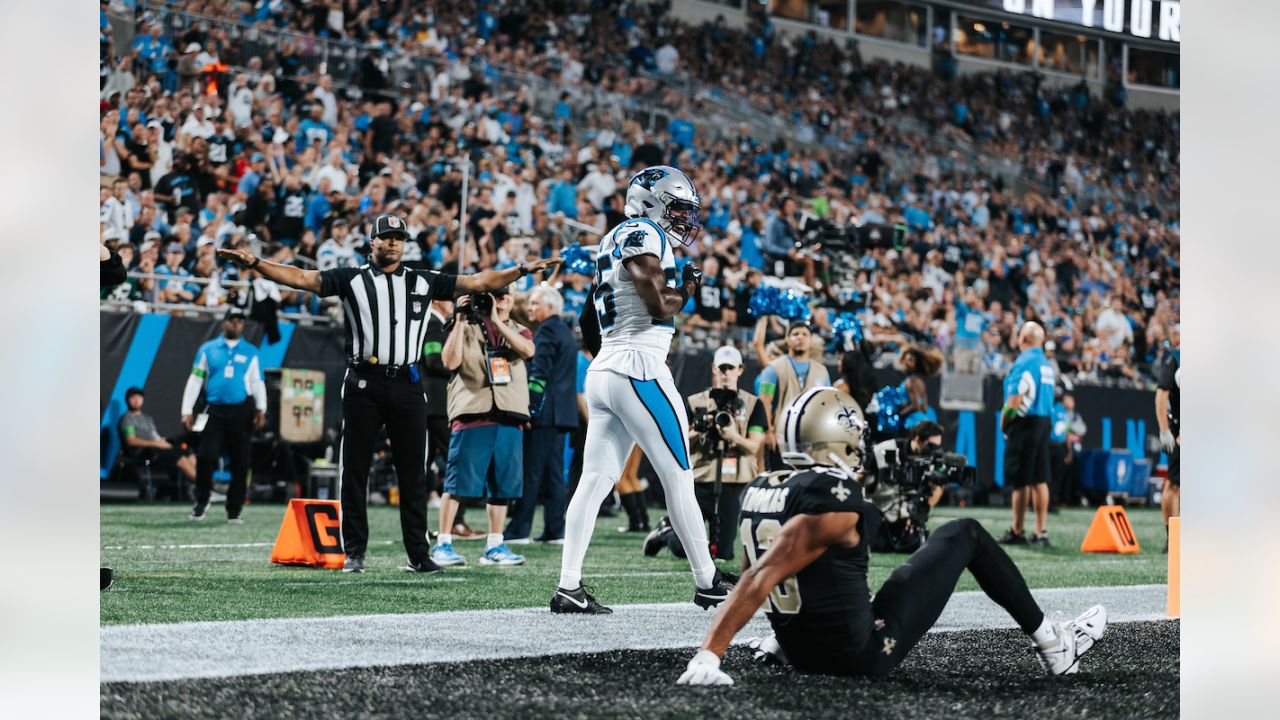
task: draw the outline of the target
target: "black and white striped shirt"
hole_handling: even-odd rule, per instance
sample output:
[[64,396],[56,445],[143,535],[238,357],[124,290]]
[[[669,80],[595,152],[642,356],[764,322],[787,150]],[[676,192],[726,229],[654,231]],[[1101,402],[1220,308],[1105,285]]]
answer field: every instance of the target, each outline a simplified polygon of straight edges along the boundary
[[335,268],[321,272],[321,296],[338,296],[342,298],[346,322],[346,352],[349,360],[357,362],[375,362],[382,365],[402,365],[420,361],[427,325],[430,301],[435,298],[453,299],[456,276],[400,266],[394,272],[386,273],[374,266],[367,264],[356,268]]

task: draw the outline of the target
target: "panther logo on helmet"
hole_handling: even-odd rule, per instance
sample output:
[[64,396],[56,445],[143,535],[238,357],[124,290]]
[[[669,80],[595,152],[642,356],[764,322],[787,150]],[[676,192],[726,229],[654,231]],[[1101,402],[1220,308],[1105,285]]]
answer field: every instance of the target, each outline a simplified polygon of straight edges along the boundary
[[631,184],[638,184],[648,190],[653,190],[655,184],[664,177],[668,175],[667,171],[660,167],[652,167],[644,170],[639,173],[632,179]]

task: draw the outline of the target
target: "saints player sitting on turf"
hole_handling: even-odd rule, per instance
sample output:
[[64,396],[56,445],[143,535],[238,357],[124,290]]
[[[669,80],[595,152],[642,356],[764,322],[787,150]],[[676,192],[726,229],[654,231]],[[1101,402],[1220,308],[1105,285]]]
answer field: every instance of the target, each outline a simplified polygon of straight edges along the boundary
[[589,411],[582,476],[566,512],[566,530],[559,583],[549,606],[554,613],[611,613],[581,586],[582,564],[602,501],[617,482],[632,448],[638,445],[653,465],[666,493],[669,520],[687,553],[696,586],[694,602],[706,609],[728,598],[735,577],[718,572],[709,553],[706,535],[695,494],[688,445],[689,428],[684,405],[666,361],[674,331],[673,317],[697,291],[702,274],[691,262],[684,267],[682,284],[677,286],[673,241],[690,245],[697,234],[700,199],[690,179],[677,168],[662,166],[645,168],[629,182],[626,198],[628,219],[602,236],[597,255],[597,272],[592,297],[595,313],[584,316],[584,337],[592,331],[588,324],[598,324],[600,346],[585,379],[585,401]]
[[1035,602],[1021,574],[1003,550],[975,519],[952,520],[939,528],[923,547],[893,572],[872,600],[867,581],[868,547],[879,520],[875,507],[863,498],[857,478],[861,459],[857,450],[865,426],[859,407],[849,395],[831,388],[813,388],[797,398],[783,416],[783,460],[796,469],[758,476],[744,494],[739,531],[749,566],[714,621],[701,647],[677,682],[692,685],[730,685],[733,681],[719,666],[730,641],[767,598],[765,611],[775,634],[750,643],[758,660],[786,662],[803,672],[836,675],[886,675],[898,665],[940,616],[963,570],[967,567],[990,598],[1002,606],[1031,637],[1045,671],[1053,675],[1077,672],[1080,657],[1102,637],[1106,626],[1105,609],[1096,605],[1071,622],[1050,622]]

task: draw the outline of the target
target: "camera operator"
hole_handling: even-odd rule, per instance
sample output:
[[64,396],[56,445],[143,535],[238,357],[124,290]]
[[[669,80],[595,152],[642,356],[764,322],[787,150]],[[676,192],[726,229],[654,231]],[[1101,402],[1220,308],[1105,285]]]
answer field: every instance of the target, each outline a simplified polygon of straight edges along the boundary
[[943,452],[943,428],[936,422],[926,420],[918,423],[900,437],[883,441],[872,447],[863,478],[864,493],[882,513],[882,523],[873,547],[880,552],[914,552],[927,538],[926,522],[930,511],[941,499],[945,485],[950,483],[971,484],[972,474],[964,457]]
[[531,331],[509,318],[515,300],[506,286],[488,293],[475,293],[457,298],[453,324],[441,353],[445,368],[453,373],[448,389],[448,411],[452,432],[449,445],[444,498],[440,508],[440,533],[431,560],[442,566],[465,564],[465,559],[454,551],[452,530],[460,498],[487,497],[488,537],[481,565],[521,565],[525,559],[508,548],[502,537],[509,502],[523,495],[523,425],[529,421],[529,393],[526,363],[536,353]]
[[[754,395],[738,387],[743,370],[743,360],[740,352],[732,346],[722,346],[714,354],[712,388],[686,398],[686,413],[689,419],[689,446],[695,493],[702,516],[711,523],[710,541],[714,558],[725,560],[733,560],[742,491],[757,475],[756,456],[764,441],[766,418],[762,402]],[[678,557],[685,558],[686,554],[669,521],[664,517],[645,541],[645,555],[654,556],[664,544]]]

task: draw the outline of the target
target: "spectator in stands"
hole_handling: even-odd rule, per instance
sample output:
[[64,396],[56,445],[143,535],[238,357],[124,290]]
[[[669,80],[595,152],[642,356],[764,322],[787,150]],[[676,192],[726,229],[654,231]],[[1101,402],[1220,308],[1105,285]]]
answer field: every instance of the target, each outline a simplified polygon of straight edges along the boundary
[[775,213],[770,218],[765,228],[764,253],[771,274],[778,276],[799,276],[805,272],[797,249],[798,239],[796,229],[792,221],[796,212],[796,200],[790,196],[783,196]]
[[181,442],[167,439],[160,435],[152,417],[142,411],[145,400],[145,393],[140,387],[131,387],[125,393],[127,412],[120,417],[117,425],[124,457],[137,462],[150,462],[153,468],[171,474],[176,470],[190,483],[196,480],[196,455]]
[[169,303],[194,302],[201,291],[199,284],[188,282],[183,282],[180,278],[191,278],[192,275],[183,264],[185,257],[185,250],[180,242],[171,242],[166,249],[164,264],[155,269],[155,274],[175,278],[160,281],[157,292],[157,301]]
[[[439,528],[452,528],[460,498],[485,498],[490,531],[480,564],[506,566],[523,564],[524,558],[510,550],[502,536],[509,502],[523,496],[523,442],[521,426],[529,421],[529,390],[525,363],[534,356],[535,348],[530,331],[509,318],[515,300],[509,290],[505,289],[491,294],[491,311],[484,317],[475,308],[473,295],[457,298],[454,324],[442,348],[442,363],[452,374],[448,396],[451,436]],[[441,531],[431,559],[441,566],[465,564],[465,559],[453,549],[453,534]]]
[[118,178],[112,182],[110,191],[101,204],[100,220],[109,229],[113,230],[120,236],[127,234],[134,225],[135,213],[126,201],[128,186],[126,179]]
[[527,309],[529,320],[539,325],[534,336],[535,353],[529,365],[529,391],[532,422],[524,437],[524,490],[505,533],[506,543],[529,543],[535,511],[541,500],[544,507],[544,531],[534,542],[563,543],[566,501],[564,475],[564,451],[567,434],[578,427],[578,412],[575,386],[577,343],[568,325],[561,316],[563,310],[561,297],[553,288],[543,285],[530,291]]
[[1111,298],[1106,309],[1099,315],[1094,327],[1098,336],[1103,339],[1106,349],[1113,351],[1119,350],[1122,346],[1133,342],[1134,336],[1133,329],[1124,311],[1122,299],[1117,295]]

